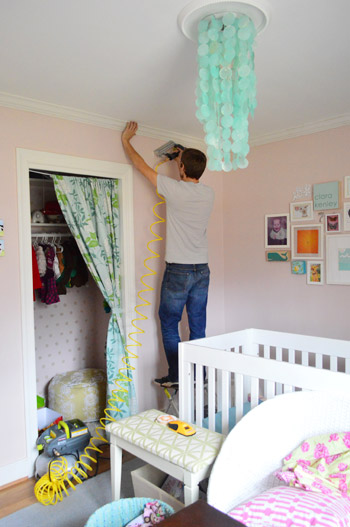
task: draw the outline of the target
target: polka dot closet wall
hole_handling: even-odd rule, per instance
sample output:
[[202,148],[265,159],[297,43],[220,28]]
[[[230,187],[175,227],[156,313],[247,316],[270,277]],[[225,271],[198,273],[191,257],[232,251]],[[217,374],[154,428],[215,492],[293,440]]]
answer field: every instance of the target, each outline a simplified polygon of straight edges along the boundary
[[87,285],[78,288],[74,287],[67,290],[67,294],[60,296],[60,302],[52,305],[47,305],[37,300],[34,305],[36,366],[37,380],[37,394],[46,396],[48,382],[57,374],[89,367],[105,369],[105,359],[104,355],[105,339],[108,323],[108,317],[103,308],[103,298],[94,281],[90,276]]

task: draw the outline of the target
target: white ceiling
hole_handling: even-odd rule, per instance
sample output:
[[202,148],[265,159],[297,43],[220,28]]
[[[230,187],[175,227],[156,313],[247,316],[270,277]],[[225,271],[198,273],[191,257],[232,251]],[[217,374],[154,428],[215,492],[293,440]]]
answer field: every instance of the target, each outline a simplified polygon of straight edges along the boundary
[[[203,138],[202,129],[195,116],[196,44],[184,37],[177,24],[177,17],[182,8],[188,4],[189,0],[0,0],[0,81],[1,103],[6,105],[10,99],[6,94],[28,98],[104,116],[121,125],[120,121],[137,120],[145,129],[162,131],[172,139],[171,133]],[[271,8],[271,20],[264,32],[258,36],[255,56],[258,105],[255,118],[250,127],[252,140],[263,142],[280,136],[318,130],[350,123],[350,49],[349,34],[350,0],[269,0]],[[25,100],[12,98],[20,102]]]

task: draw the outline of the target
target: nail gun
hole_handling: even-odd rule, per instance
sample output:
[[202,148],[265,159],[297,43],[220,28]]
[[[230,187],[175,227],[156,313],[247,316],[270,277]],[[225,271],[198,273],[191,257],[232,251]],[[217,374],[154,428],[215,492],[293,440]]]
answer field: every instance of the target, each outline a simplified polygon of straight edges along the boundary
[[185,147],[170,140],[166,143],[154,151],[154,154],[158,157],[166,157],[170,160],[174,159],[179,155],[180,151],[185,149]]

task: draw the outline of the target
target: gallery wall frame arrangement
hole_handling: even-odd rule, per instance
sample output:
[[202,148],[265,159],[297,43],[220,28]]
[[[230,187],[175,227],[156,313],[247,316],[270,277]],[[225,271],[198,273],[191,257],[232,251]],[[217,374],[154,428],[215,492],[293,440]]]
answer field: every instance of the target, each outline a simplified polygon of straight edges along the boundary
[[308,224],[306,225],[292,225],[291,228],[292,254],[292,259],[296,259],[307,260],[311,259],[318,260],[323,258],[323,235],[324,231],[323,224]]
[[326,235],[326,280],[327,284],[350,285],[350,234],[339,234],[335,235]]
[[289,213],[280,213],[278,214],[273,214],[265,215],[265,249],[285,249],[290,247],[290,230]]
[[294,202],[290,203],[290,222],[297,221],[306,221],[313,220],[313,201],[304,201],[302,202]]

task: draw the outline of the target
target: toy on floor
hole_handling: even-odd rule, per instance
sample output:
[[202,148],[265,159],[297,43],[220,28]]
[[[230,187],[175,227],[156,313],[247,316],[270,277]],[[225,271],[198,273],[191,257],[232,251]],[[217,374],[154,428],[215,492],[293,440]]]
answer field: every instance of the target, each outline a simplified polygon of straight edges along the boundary
[[143,513],[133,520],[126,525],[126,527],[150,527],[156,525],[162,521],[165,517],[164,511],[158,501],[154,501],[152,502],[148,502],[145,506]]

